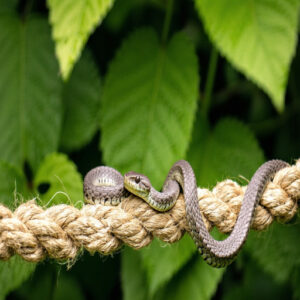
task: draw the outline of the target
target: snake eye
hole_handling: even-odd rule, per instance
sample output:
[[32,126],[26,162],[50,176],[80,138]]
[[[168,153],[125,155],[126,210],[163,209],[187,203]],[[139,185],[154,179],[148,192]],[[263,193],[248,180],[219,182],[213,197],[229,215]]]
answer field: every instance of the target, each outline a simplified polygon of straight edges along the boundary
[[140,183],[141,180],[140,176],[136,176],[135,179],[135,181],[137,184]]

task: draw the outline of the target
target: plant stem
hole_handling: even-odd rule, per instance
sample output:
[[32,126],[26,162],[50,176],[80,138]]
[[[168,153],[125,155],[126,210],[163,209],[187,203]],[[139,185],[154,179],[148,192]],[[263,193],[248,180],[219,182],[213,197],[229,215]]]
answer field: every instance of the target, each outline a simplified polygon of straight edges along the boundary
[[207,115],[210,107],[212,91],[214,83],[217,65],[218,57],[218,53],[215,47],[213,47],[211,51],[209,63],[209,65],[207,77],[204,91],[204,95],[202,105],[204,115],[208,116]]
[[166,10],[166,14],[165,15],[163,27],[162,34],[162,42],[165,44],[167,40],[170,26],[173,10],[173,6],[174,2],[173,1],[175,0],[167,0]]

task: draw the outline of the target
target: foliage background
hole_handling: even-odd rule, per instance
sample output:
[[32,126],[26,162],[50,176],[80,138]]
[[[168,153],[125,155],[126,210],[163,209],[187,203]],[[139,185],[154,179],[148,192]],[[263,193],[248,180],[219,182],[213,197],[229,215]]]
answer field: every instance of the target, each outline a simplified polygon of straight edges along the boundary
[[[96,165],[105,164],[115,167],[122,172],[133,170],[147,173],[156,187],[160,187],[168,170],[176,160],[186,158],[193,165],[200,187],[213,187],[217,181],[230,177],[245,185],[245,180],[238,178],[240,174],[249,180],[257,167],[265,160],[277,157],[293,163],[300,153],[300,89],[298,84],[299,76],[300,56],[297,50],[299,1],[249,0],[182,1],[178,0],[62,0],[36,1],[0,0],[0,170],[0,201],[12,209],[22,201],[35,197],[41,205],[48,206],[64,202],[80,207],[83,203],[82,190],[82,178],[87,171]],[[165,245],[156,240],[147,248],[140,251],[125,248],[111,257],[83,253],[71,269],[67,271],[67,265],[49,259],[37,265],[14,257],[7,262],[0,262],[0,298],[17,299],[112,299],[116,298],[133,299],[260,299],[300,299],[300,225],[297,216],[288,225],[274,224],[268,231],[261,233],[252,232],[236,262],[225,270],[216,270],[203,263],[190,238],[186,236],[176,245]]]

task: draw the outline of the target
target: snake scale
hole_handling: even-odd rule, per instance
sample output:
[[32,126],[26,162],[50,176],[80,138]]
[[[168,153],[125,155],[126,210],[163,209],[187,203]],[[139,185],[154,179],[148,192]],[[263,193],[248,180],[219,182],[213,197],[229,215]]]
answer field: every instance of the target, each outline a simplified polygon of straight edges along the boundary
[[265,163],[256,171],[247,187],[238,217],[232,232],[225,240],[219,241],[214,239],[210,234],[205,225],[200,212],[197,194],[197,187],[195,175],[191,166],[187,161],[181,160],[173,165],[168,174],[161,192],[156,191],[152,186],[150,180],[144,175],[132,171],[125,174],[124,179],[119,172],[112,168],[102,166],[95,168],[88,172],[84,180],[84,193],[87,204],[100,203],[107,205],[117,205],[130,192],[143,199],[154,209],[160,211],[167,211],[173,207],[180,192],[180,188],[182,189],[185,201],[186,209],[186,216],[192,238],[196,244],[200,253],[206,262],[215,267],[224,267],[230,264],[234,259],[244,243],[248,234],[255,209],[261,197],[266,186],[274,174],[281,169],[290,166],[286,162],[279,160],[271,160]]

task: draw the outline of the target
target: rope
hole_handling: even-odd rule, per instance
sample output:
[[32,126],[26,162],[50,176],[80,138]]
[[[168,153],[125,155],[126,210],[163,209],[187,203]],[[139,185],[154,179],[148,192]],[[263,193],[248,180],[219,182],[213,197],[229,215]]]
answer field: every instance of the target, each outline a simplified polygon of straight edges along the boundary
[[[26,260],[36,262],[43,260],[47,256],[60,260],[74,260],[82,248],[92,253],[97,251],[106,255],[118,250],[124,243],[135,249],[139,249],[148,245],[155,236],[165,242],[173,243],[181,239],[185,232],[189,230],[185,216],[185,206],[183,197],[181,194],[175,205],[170,211],[163,213],[153,210],[149,205],[139,198],[132,196],[123,200],[119,206],[86,205],[80,210],[72,206],[63,204],[44,209],[36,204],[34,200],[21,204],[14,212],[0,204],[0,259],[6,260],[16,253]],[[282,222],[288,222],[297,212],[297,203],[300,198],[300,159],[296,164],[290,167],[279,171],[268,185],[256,210],[251,229],[264,230],[275,220]],[[240,207],[246,187],[242,187],[232,180],[226,180],[217,184],[211,191],[207,189],[198,189],[199,205],[208,230],[215,226],[223,233],[228,233],[233,229]]]

